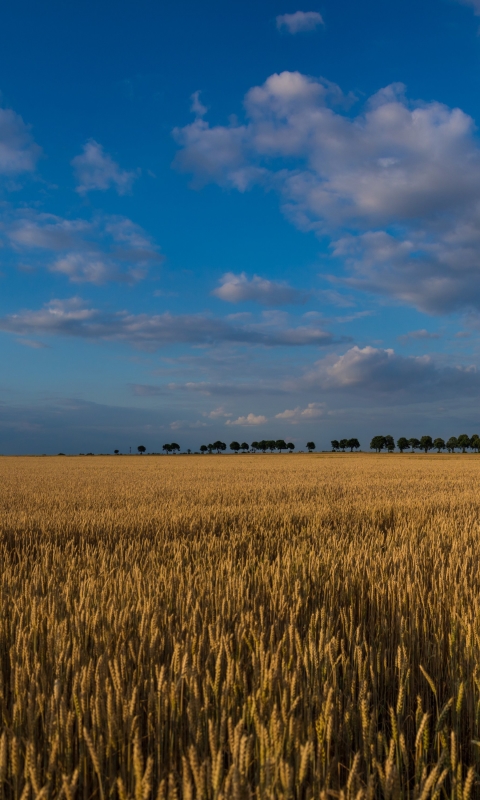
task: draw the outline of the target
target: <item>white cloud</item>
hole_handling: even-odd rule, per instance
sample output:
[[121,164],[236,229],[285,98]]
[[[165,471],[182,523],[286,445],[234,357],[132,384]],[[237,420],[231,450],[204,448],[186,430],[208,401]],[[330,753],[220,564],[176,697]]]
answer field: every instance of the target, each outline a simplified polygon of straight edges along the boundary
[[211,346],[223,343],[268,347],[318,345],[332,344],[333,338],[329,333],[315,327],[275,328],[262,325],[236,325],[226,320],[198,314],[173,315],[167,312],[158,315],[140,314],[131,314],[127,312],[106,313],[94,308],[87,308],[79,298],[75,297],[67,300],[53,300],[37,311],[25,311],[0,318],[0,330],[24,336],[39,334],[77,337],[92,340],[122,341],[141,348],[152,350],[171,344],[188,344],[198,346]]
[[225,424],[228,425],[251,426],[257,426],[263,424],[267,422],[267,418],[262,415],[254,415],[252,412],[247,415],[238,417],[235,421],[227,420]]
[[298,406],[294,409],[287,409],[284,411],[275,415],[275,418],[285,420],[293,424],[297,424],[300,422],[305,422],[311,420],[316,420],[325,415],[326,405],[323,403],[309,403],[305,409]]
[[276,17],[277,28],[280,30],[286,29],[291,34],[315,30],[320,25],[325,24],[320,13],[312,11],[307,12],[301,11],[294,12],[296,13],[280,15]]
[[25,124],[20,116],[10,109],[0,109],[0,175],[11,177],[28,172],[33,172],[41,152],[40,146],[36,145],[31,135],[29,127]]
[[88,282],[101,285],[107,281],[134,282],[145,277],[149,268],[157,266],[162,259],[155,244],[141,227],[124,217],[98,215],[91,221],[80,219],[69,220],[50,214],[40,213],[31,210],[20,212],[5,223],[7,239],[16,252],[28,252],[31,259],[37,259],[39,265],[46,266],[50,271],[63,274],[75,283]]
[[78,185],[76,191],[83,195],[93,190],[104,191],[114,187],[119,195],[129,192],[138,172],[122,170],[119,166],[103,148],[99,143],[92,139],[84,145],[82,154],[75,157],[71,163],[73,167]]
[[204,415],[211,419],[227,418],[232,416],[232,414],[225,412],[224,406],[221,406],[208,413],[205,412]]
[[284,213],[298,228],[331,238],[333,253],[351,272],[350,284],[356,288],[381,293],[431,313],[443,313],[473,306],[480,309],[480,150],[473,119],[459,108],[450,108],[438,102],[407,101],[403,84],[391,84],[373,95],[355,116],[341,110],[348,100],[334,84],[293,72],[270,75],[263,85],[251,88],[245,98],[246,121],[211,127],[204,118],[173,132],[180,146],[176,161],[180,168],[193,173],[196,183],[217,182],[220,186],[246,191],[256,184],[279,192]]
[[217,297],[230,303],[249,302],[255,302],[265,305],[285,305],[305,302],[306,296],[286,283],[282,282],[269,280],[256,275],[249,279],[245,273],[236,274],[228,272],[222,276],[219,287],[212,292]]

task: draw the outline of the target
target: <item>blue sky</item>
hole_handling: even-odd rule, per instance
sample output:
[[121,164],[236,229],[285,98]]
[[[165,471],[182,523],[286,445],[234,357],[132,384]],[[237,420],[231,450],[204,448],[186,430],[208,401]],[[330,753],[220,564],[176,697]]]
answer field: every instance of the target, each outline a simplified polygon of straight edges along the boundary
[[156,452],[171,439],[193,449],[206,442],[284,437],[301,449],[308,439],[325,449],[333,437],[357,436],[366,449],[373,434],[446,436],[478,432],[480,297],[480,1],[428,0],[417,2],[227,3],[170,2],[5,3],[0,28],[0,348],[0,452],[105,452],[143,445]]

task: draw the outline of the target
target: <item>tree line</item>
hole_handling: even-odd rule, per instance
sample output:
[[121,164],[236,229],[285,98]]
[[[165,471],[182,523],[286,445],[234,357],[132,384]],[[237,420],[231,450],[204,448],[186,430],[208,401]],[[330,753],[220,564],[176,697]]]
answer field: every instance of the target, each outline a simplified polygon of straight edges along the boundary
[[[241,451],[246,452],[254,452],[258,451],[265,452],[269,450],[272,452],[276,450],[282,452],[283,450],[292,452],[296,447],[292,442],[287,443],[282,439],[278,440],[269,440],[253,441],[250,446],[247,442],[240,443],[236,441],[230,443],[229,448],[232,452],[237,453]],[[199,447],[202,454],[215,452],[219,453],[226,450],[226,444],[220,441]],[[307,442],[306,446],[309,452],[314,451],[316,446],[314,442]]]
[[374,436],[371,441],[369,448],[379,453],[385,450],[392,453],[397,446],[401,453],[410,450],[414,451],[421,450],[427,453],[431,450],[435,450],[439,453],[445,449],[451,453],[458,449],[462,450],[463,453],[470,449],[480,452],[480,437],[475,433],[471,438],[467,434],[463,434],[458,437],[451,436],[446,443],[442,438],[438,437],[434,439],[430,436],[423,436],[419,439],[413,438],[400,437],[397,441],[396,446],[394,439],[391,435],[383,436]]

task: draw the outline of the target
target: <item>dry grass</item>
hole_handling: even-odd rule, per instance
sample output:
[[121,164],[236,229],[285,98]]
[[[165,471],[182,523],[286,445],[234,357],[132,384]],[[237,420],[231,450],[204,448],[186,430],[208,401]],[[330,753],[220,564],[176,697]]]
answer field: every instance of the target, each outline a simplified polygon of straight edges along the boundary
[[0,513],[0,792],[3,798],[136,798],[349,798],[447,798],[465,800],[478,794],[480,694],[479,458],[475,456],[417,456],[263,456],[0,459],[1,502]]

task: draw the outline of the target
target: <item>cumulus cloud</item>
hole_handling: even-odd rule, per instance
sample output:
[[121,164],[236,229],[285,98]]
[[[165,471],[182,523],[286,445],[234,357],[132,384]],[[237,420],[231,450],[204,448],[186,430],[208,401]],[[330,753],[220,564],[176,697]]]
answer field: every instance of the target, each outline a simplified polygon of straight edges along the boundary
[[314,30],[319,26],[325,24],[320,13],[312,11],[307,12],[301,11],[294,12],[296,13],[279,15],[275,18],[278,30],[285,30],[292,34]]
[[76,337],[93,340],[122,341],[138,347],[153,350],[170,344],[211,345],[225,343],[244,345],[261,345],[269,347],[319,345],[332,344],[332,335],[316,327],[279,328],[267,327],[261,324],[236,325],[226,320],[198,314],[173,315],[168,312],[156,315],[142,314],[131,314],[125,311],[114,313],[105,313],[93,308],[87,308],[79,298],[75,297],[67,300],[53,300],[37,311],[25,311],[0,318],[0,330],[24,336],[39,334]]
[[34,171],[38,159],[41,153],[40,147],[35,144],[29,128],[20,116],[10,109],[0,109],[0,176],[13,177],[25,173]]
[[239,417],[235,420],[227,420],[225,424],[228,425],[251,426],[257,426],[263,424],[267,422],[267,417],[260,415],[255,415],[252,413],[247,414],[249,415]]
[[297,424],[300,422],[305,422],[311,420],[316,420],[325,415],[326,405],[323,403],[309,403],[305,409],[298,406],[294,409],[287,409],[284,411],[275,415],[275,418],[284,420],[289,422],[292,424]]
[[78,184],[76,190],[79,194],[84,195],[93,190],[104,191],[114,187],[118,194],[122,195],[130,191],[134,180],[137,176],[137,172],[122,170],[109,154],[105,152],[101,144],[91,138],[83,147],[83,152],[75,157],[71,163],[74,169],[75,176]]
[[55,215],[35,212],[31,210],[20,212],[6,221],[5,225],[7,241],[16,252],[28,253],[30,258],[54,272],[65,275],[72,282],[102,284],[108,281],[133,282],[145,277],[149,268],[159,263],[162,259],[155,244],[142,228],[125,217],[98,215],[91,221],[80,219],[68,220]]
[[256,275],[249,279],[245,273],[235,274],[227,271],[220,280],[220,286],[212,292],[216,297],[231,303],[254,302],[266,305],[285,305],[305,302],[307,298],[306,294],[298,291],[284,282],[269,280]]
[[392,349],[354,346],[341,356],[332,355],[318,361],[312,370],[308,371],[298,383],[299,387],[311,390],[315,387],[324,391],[366,396],[370,398],[376,395],[402,397],[408,401],[437,398],[454,395],[458,396],[458,392],[477,393],[480,388],[480,375],[473,366],[444,367],[435,363],[432,358],[426,355],[418,357],[406,357],[399,355]]
[[438,102],[408,101],[403,84],[391,84],[373,95],[356,114],[346,113],[343,107],[349,102],[338,87],[323,79],[312,78],[294,71],[269,76],[263,85],[250,88],[245,98],[245,121],[211,127],[203,117],[173,133],[180,147],[176,161],[178,167],[193,174],[196,183],[214,182],[223,187],[246,191],[257,184],[279,193],[284,213],[300,229],[330,238],[333,256],[346,265],[352,287],[384,294],[430,313],[443,313],[470,307],[480,308],[480,150],[473,119],[459,108],[451,108]]

